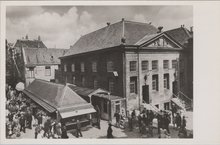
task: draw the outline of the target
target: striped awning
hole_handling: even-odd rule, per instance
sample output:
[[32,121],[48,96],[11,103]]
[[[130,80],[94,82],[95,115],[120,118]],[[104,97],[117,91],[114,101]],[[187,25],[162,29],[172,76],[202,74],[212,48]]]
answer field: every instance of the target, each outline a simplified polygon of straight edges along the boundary
[[23,93],[31,99],[36,103],[38,104],[46,110],[51,113],[55,112],[56,110],[56,108],[55,108],[44,101],[40,99],[33,94],[26,90],[23,90]]

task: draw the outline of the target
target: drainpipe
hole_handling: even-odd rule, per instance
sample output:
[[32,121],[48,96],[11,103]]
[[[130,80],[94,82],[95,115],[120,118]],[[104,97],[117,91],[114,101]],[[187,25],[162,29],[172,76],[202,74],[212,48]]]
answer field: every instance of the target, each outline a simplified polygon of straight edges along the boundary
[[138,93],[138,101],[139,105],[138,103],[139,107],[139,110],[141,110],[141,91],[140,86],[141,88],[140,79],[141,81],[140,76],[141,76],[140,73],[140,54],[139,53],[140,47],[137,47],[137,51],[138,65],[138,79],[137,83],[138,81],[137,85],[138,91],[137,89]]

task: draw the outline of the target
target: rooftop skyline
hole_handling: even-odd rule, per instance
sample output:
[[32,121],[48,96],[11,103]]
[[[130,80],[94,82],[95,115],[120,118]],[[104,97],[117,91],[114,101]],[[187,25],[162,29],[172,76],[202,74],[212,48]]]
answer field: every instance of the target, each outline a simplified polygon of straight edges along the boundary
[[184,24],[186,28],[188,28],[193,25],[193,6],[11,6],[6,8],[6,37],[9,42],[15,43],[17,39],[21,39],[27,35],[29,36],[29,39],[37,39],[38,35],[40,35],[42,40],[48,48],[68,48],[76,42],[81,36],[106,26],[106,22],[114,23],[120,21],[123,17],[126,20],[149,23],[157,27],[160,26],[164,26],[163,30],[167,30],[177,28]]

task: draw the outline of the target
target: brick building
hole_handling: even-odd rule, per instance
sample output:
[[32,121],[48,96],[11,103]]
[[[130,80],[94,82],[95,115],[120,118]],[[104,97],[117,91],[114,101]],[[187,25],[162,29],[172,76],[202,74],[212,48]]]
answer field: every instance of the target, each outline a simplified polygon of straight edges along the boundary
[[85,35],[80,38],[61,59],[61,69],[56,72],[56,79],[61,83],[72,83],[80,86],[92,88],[102,88],[107,90],[116,95],[126,98],[126,106],[128,110],[134,109],[138,109],[145,103],[154,105],[161,109],[169,109],[171,99],[173,95],[175,76],[178,72],[177,65],[180,55],[180,53],[183,49],[182,45],[165,32],[161,32],[161,27],[157,28],[149,24],[129,21],[122,19],[122,21],[112,24],[107,23],[106,27]]

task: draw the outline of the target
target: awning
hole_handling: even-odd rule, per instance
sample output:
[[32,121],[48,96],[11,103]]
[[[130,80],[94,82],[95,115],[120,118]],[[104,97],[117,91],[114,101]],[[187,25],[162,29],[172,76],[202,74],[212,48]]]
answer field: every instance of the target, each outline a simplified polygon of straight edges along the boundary
[[171,101],[173,102],[178,106],[183,109],[185,109],[184,104],[181,102],[180,101],[178,98],[172,98]]
[[23,90],[24,95],[25,94],[36,103],[38,104],[46,110],[51,113],[55,112],[56,110],[57,109],[53,107],[44,101],[38,98],[31,93],[26,90]]
[[75,110],[67,112],[60,112],[61,118],[65,119],[63,118],[65,118],[77,116],[81,115],[88,114],[96,112],[97,111],[93,108],[87,108],[89,109]]
[[150,104],[143,103],[143,107],[147,109],[147,110],[151,110],[156,113],[159,113],[160,111],[157,107]]

